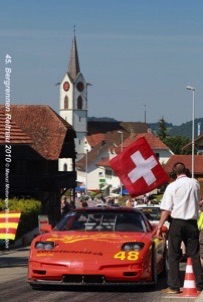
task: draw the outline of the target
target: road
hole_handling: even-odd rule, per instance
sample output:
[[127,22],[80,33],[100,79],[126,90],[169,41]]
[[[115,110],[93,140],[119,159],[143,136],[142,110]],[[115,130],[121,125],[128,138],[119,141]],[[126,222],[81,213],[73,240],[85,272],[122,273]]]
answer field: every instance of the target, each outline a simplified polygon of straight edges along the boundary
[[160,276],[156,291],[153,287],[145,286],[136,286],[130,287],[126,286],[120,287],[116,286],[114,287],[110,286],[100,287],[88,287],[84,288],[78,287],[68,286],[60,288],[54,287],[48,288],[41,290],[33,290],[27,282],[26,280],[27,276],[27,264],[29,248],[22,248],[22,249],[0,252],[0,301],[5,302],[38,301],[43,302],[47,301],[51,302],[54,301],[89,302],[122,302],[120,301],[131,302],[135,301],[144,302],[160,302],[163,296],[162,289],[166,288],[166,280],[164,276]]

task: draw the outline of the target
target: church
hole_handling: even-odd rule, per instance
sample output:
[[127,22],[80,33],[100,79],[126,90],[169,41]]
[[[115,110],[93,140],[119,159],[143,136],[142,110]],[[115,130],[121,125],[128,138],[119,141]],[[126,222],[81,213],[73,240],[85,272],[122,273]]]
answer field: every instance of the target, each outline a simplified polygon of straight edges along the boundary
[[[75,32],[72,42],[72,46],[68,68],[67,72],[64,76],[60,84],[60,91],[59,112],[60,116],[69,123],[73,127],[76,132],[76,136],[75,143],[77,155],[77,160],[84,156],[85,148],[84,150],[85,142],[85,138],[87,135],[87,114],[88,110],[87,97],[87,90],[89,85],[92,84],[87,83],[82,73],[81,74],[77,46]],[[59,161],[59,169],[62,170],[71,169],[68,162],[64,159]]]

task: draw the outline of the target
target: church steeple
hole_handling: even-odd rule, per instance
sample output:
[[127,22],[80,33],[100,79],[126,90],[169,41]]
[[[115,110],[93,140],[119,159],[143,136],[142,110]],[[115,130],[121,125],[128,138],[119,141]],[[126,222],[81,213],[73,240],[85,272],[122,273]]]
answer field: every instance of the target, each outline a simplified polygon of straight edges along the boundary
[[80,73],[79,59],[78,56],[77,46],[75,34],[75,28],[74,31],[74,36],[73,36],[71,52],[68,68],[68,73],[72,80],[73,81],[75,80],[78,74],[79,73]]
[[[72,125],[76,133],[75,144],[77,155],[77,160],[83,156],[84,156],[85,136],[86,138],[87,132],[88,101],[87,94],[87,87],[89,86],[80,70],[76,39],[75,32],[74,28],[74,35],[72,41],[72,45],[68,69],[60,83],[60,116],[65,120],[71,125]],[[60,170],[64,170],[62,167],[65,162],[69,166],[65,158],[64,160],[60,159]]]

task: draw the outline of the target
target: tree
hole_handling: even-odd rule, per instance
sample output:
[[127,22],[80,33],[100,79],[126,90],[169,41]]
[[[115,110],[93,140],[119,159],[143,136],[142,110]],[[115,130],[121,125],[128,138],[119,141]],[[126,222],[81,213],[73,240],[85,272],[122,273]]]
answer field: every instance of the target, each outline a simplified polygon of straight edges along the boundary
[[163,141],[166,139],[167,135],[167,130],[166,123],[163,117],[162,117],[159,122],[159,127],[158,132],[157,134],[159,138]]
[[189,143],[190,141],[191,140],[187,137],[179,136],[172,136],[170,137],[166,137],[163,141],[173,152],[173,153],[177,155],[180,154],[188,154],[188,151],[183,151],[183,147]]

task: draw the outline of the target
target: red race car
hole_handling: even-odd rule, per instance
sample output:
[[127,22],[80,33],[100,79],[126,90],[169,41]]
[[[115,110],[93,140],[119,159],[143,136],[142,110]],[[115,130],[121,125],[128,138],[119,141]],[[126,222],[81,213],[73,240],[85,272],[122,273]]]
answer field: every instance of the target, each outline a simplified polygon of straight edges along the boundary
[[[132,208],[112,207],[98,207],[96,208],[79,208],[70,212],[58,223],[54,229],[49,225],[43,227],[44,233],[33,239],[30,250],[28,269],[28,282],[33,288],[48,284],[63,285],[86,285],[139,284],[156,284],[158,275],[166,269],[166,247],[165,236],[160,239],[154,237],[155,232],[155,228],[141,211]],[[163,226],[163,232],[167,232],[167,228]]]

